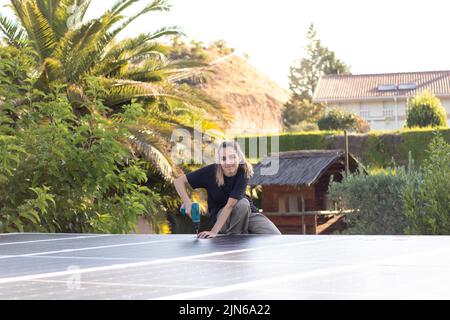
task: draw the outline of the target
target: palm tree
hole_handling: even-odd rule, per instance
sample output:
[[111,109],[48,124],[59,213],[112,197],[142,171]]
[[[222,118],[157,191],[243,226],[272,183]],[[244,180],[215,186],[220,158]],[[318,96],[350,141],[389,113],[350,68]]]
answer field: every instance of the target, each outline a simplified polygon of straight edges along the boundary
[[114,120],[114,112],[135,99],[146,102],[152,110],[146,118],[139,121],[130,129],[133,133],[126,143],[138,154],[151,162],[166,179],[172,179],[173,166],[166,155],[171,131],[178,126],[192,129],[192,117],[210,118],[209,126],[215,122],[229,120],[229,115],[212,103],[195,94],[186,87],[176,85],[171,79],[187,66],[192,67],[192,62],[170,61],[165,57],[166,47],[156,41],[163,37],[173,35],[182,35],[180,28],[173,26],[160,28],[154,32],[141,34],[136,37],[117,41],[116,36],[140,16],[152,12],[170,10],[167,0],[149,0],[144,8],[130,17],[124,17],[123,12],[140,0],[117,0],[110,9],[97,18],[81,23],[92,1],[88,0],[10,0],[10,7],[15,15],[17,22],[0,14],[0,29],[7,44],[21,48],[32,48],[35,53],[37,80],[34,85],[42,91],[49,92],[56,84],[66,84],[67,97],[77,113],[89,112],[100,113],[87,94],[90,85],[94,82],[101,85],[105,90],[100,90],[98,94],[110,112],[100,114],[110,121]]

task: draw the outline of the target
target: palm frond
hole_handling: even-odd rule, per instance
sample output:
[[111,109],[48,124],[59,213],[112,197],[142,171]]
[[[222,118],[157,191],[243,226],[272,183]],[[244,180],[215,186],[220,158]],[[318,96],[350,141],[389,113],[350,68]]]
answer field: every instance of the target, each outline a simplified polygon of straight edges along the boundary
[[185,36],[185,34],[183,33],[181,28],[177,26],[167,26],[169,27],[164,27],[157,30],[147,35],[147,41],[150,41],[158,39],[164,36],[172,35]]
[[56,39],[53,31],[46,18],[42,14],[34,1],[26,1],[19,7],[15,0],[10,2],[14,5],[14,9],[19,8],[16,14],[19,18],[23,28],[26,30],[28,37],[32,40],[32,44],[37,52],[38,52],[42,61],[47,57],[51,56],[53,49],[56,44]]
[[106,25],[108,22],[103,20],[101,21],[96,19],[82,25],[79,29],[69,31],[60,42],[60,45],[57,50],[57,57],[59,57],[63,60],[66,67],[66,76],[72,81],[78,81],[82,75],[85,74],[99,62],[101,58],[101,53],[104,48],[99,43],[106,31]]
[[64,35],[75,22],[82,21],[91,3],[91,0],[36,0],[38,6],[42,14],[44,15],[51,26],[58,40],[61,39]]
[[165,94],[162,97],[169,100],[182,102],[189,106],[194,106],[203,110],[208,114],[211,118],[221,122],[228,123],[232,121],[233,117],[229,110],[221,105],[216,101],[197,90],[186,85],[180,86],[166,84],[163,89]]
[[168,11],[171,7],[166,0],[156,0],[149,4],[143,9],[134,15],[129,18],[116,29],[115,30],[111,32],[111,36],[114,37],[116,36],[130,24],[135,20],[141,16],[147,13],[154,11]]
[[130,129],[134,132],[137,130],[142,130],[144,127],[146,130],[150,129],[154,134],[155,132],[159,135],[165,138],[170,138],[171,134],[177,125],[175,123],[168,121],[164,121],[165,119],[154,114],[149,114],[142,117],[136,121],[136,122]]
[[23,23],[26,19],[24,10],[23,9],[25,4],[31,0],[10,0],[10,2],[7,6],[11,9],[18,19],[18,20],[22,22],[22,27],[24,27],[24,23]]
[[140,39],[138,36],[136,44],[131,44],[123,48],[126,50],[121,52],[120,58],[124,59],[128,59],[130,63],[135,63],[141,60],[152,57],[153,58],[158,58],[160,63],[166,63],[165,55],[167,52],[167,47],[159,43],[146,41],[145,39]]
[[[159,51],[167,54],[167,47],[163,45],[153,42],[152,41],[160,38],[164,36],[173,35],[178,35],[182,34],[181,29],[176,26],[167,27],[161,28],[156,31],[152,33],[147,33],[141,34],[136,37],[129,39],[125,39],[111,47],[109,51],[108,56],[112,55],[115,56],[126,51],[133,51],[138,49],[145,45],[152,46],[159,46]],[[106,36],[109,37],[114,37],[114,32]],[[103,43],[103,45],[109,44],[110,42],[106,43]]]
[[[104,37],[101,38],[99,42],[99,46],[103,48],[107,48],[119,33],[127,26],[133,21],[140,16],[151,11],[162,11],[167,10],[171,7],[168,5],[166,0],[155,0],[139,12],[124,22],[123,24],[113,31],[109,31],[105,33]],[[119,15],[120,12],[124,10],[124,8],[129,6],[136,1],[122,1],[117,2],[112,9],[106,12],[99,20],[112,20],[106,26],[108,30],[117,22],[123,19],[123,16]],[[141,42],[145,42],[165,35],[176,34],[183,34],[178,27],[167,27],[166,30],[159,30],[154,34],[147,34],[146,38],[141,40]]]
[[91,0],[67,0],[67,3],[68,1],[70,5],[74,5],[75,2],[78,6],[77,8],[79,16],[80,19],[83,20],[86,13],[90,6],[91,2]]
[[[175,70],[166,68],[165,60],[162,60],[158,57],[152,57],[150,52],[143,56],[146,58],[141,62],[136,64],[132,63],[123,66],[120,70],[118,75],[120,78],[129,79],[137,81],[148,82],[160,82],[166,79],[170,75],[177,71]],[[157,51],[153,54],[157,55]]]
[[99,63],[93,68],[92,73],[100,76],[117,76],[119,70],[123,70],[132,63],[138,63],[143,60],[150,59],[161,64],[161,63],[165,63],[165,46],[155,42],[146,43],[144,39],[145,35],[141,35],[135,38],[123,40],[118,43],[114,44],[109,48],[107,50]]
[[139,1],[140,0],[117,0],[113,5],[107,12],[107,14],[119,14],[126,9],[135,3]]
[[107,97],[105,97],[105,101],[107,105],[114,106],[130,101],[134,99],[143,98],[148,98],[153,99],[157,97],[162,95],[161,88],[160,86],[142,82],[134,81],[117,80],[114,84],[109,87],[109,93]]
[[150,143],[148,143],[139,139],[134,136],[130,136],[128,139],[133,150],[135,152],[153,165],[158,171],[166,181],[173,181],[174,177],[172,165],[162,152],[160,151]]
[[135,81],[146,82],[160,82],[164,80],[169,74],[170,76],[170,71],[168,70],[149,70],[143,67],[142,68],[138,68],[129,70],[122,71],[119,76],[125,78],[130,79]]
[[23,48],[26,44],[27,36],[25,30],[19,25],[15,21],[11,20],[4,16],[0,14],[0,30],[3,34],[6,40],[7,44],[19,48]]
[[53,18],[57,9],[61,4],[61,0],[36,0],[36,4],[42,14],[46,18],[49,23],[49,24],[53,25]]
[[120,77],[139,81],[144,81],[148,82],[159,81],[163,79],[167,79],[170,81],[175,81],[172,79],[184,78],[186,73],[190,73],[201,74],[200,68],[197,72],[198,67],[204,67],[205,63],[198,61],[186,61],[166,62],[165,59],[161,60],[158,56],[158,51],[154,52],[150,51],[151,47],[146,50],[141,50],[144,52],[139,52],[135,55],[131,56],[131,62],[136,64],[129,64],[127,68],[123,68],[119,75]]

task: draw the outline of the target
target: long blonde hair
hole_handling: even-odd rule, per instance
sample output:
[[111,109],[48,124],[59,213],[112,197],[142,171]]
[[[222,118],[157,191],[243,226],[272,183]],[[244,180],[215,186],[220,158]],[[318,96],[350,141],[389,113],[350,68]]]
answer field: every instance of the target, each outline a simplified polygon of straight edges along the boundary
[[224,175],[222,167],[220,163],[220,151],[225,148],[231,147],[235,150],[238,155],[239,159],[239,168],[243,168],[246,179],[253,175],[253,167],[247,160],[239,145],[236,141],[230,140],[228,141],[223,141],[220,145],[218,149],[217,155],[216,172],[216,182],[219,187],[224,185]]

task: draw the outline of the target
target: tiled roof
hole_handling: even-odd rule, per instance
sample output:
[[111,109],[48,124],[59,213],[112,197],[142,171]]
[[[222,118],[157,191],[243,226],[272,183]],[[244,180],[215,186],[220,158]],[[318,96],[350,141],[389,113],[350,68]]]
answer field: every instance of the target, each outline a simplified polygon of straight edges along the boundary
[[[347,100],[357,100],[390,97],[402,97],[413,96],[425,90],[427,90],[437,96],[446,96],[450,95],[450,71],[433,71],[429,72],[392,73],[378,74],[350,75],[326,75],[321,77],[314,93],[313,101],[317,102]],[[399,90],[398,86],[402,84],[416,84],[418,88],[407,90]],[[395,85],[398,89],[385,91],[381,91],[377,88],[381,85]]]

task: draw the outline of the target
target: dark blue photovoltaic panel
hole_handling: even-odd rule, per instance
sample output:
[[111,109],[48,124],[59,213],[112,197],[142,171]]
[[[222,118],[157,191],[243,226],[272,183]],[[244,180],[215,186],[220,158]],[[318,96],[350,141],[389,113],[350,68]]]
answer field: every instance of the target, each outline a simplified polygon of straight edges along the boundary
[[299,299],[450,299],[450,237],[408,236],[379,236],[253,235],[219,236],[213,239],[196,239],[194,235],[113,235],[83,234],[0,234],[0,299],[228,299]]

